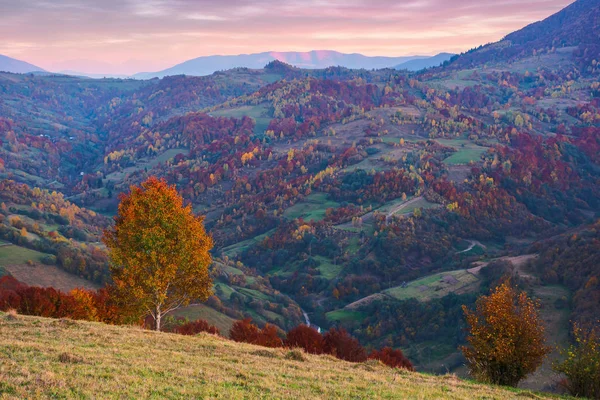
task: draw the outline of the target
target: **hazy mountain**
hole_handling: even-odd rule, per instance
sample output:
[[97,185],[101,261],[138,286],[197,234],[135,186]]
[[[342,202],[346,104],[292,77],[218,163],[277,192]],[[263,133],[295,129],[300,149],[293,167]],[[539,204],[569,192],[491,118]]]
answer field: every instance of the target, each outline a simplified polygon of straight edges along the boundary
[[0,55],[0,71],[15,73],[28,73],[36,71],[46,71],[41,68],[23,61],[12,58],[4,55]]
[[450,59],[455,54],[449,53],[441,53],[434,56],[428,58],[418,59],[414,59],[400,64],[395,66],[394,68],[400,70],[417,71],[428,68],[439,66]]
[[216,71],[242,67],[257,69],[263,67],[271,61],[278,60],[300,68],[317,69],[333,66],[341,66],[354,69],[378,69],[391,67],[412,60],[429,58],[424,56],[384,57],[380,56],[372,57],[359,54],[347,54],[326,50],[305,52],[268,52],[253,54],[246,54],[231,56],[211,56],[199,57],[182,63],[165,70],[157,72],[148,72],[135,74],[134,77],[140,79],[147,79],[181,74],[195,76],[209,75]]
[[594,59],[600,52],[600,0],[578,0],[555,14],[541,21],[529,25],[508,35],[501,41],[483,46],[463,54],[451,64],[455,67],[467,67],[490,62],[509,62],[543,52],[553,48],[569,47],[578,48],[577,58]]
[[61,74],[80,77],[84,77],[96,79],[111,78],[120,79],[124,79],[129,78],[129,75],[123,74],[109,74],[93,73],[89,73],[70,70],[64,70],[57,73]]

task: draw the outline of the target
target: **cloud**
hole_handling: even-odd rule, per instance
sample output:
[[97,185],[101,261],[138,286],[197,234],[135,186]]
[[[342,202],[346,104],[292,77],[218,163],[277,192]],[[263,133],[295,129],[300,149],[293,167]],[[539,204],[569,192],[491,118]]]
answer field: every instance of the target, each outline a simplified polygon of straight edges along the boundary
[[[133,68],[139,65],[160,69],[197,56],[213,54],[233,54],[268,51],[303,51],[315,49],[331,49],[346,52],[358,52],[370,55],[434,54],[443,51],[459,52],[501,38],[511,32],[560,10],[572,0],[352,0],[102,0],[68,0],[62,1],[40,0],[0,0],[3,16],[0,22],[0,53],[18,56],[42,67],[70,60],[86,59],[86,69],[96,60],[103,69],[108,62],[118,68]],[[138,64],[122,62],[134,58]],[[136,70],[118,70],[124,73],[132,73]]]

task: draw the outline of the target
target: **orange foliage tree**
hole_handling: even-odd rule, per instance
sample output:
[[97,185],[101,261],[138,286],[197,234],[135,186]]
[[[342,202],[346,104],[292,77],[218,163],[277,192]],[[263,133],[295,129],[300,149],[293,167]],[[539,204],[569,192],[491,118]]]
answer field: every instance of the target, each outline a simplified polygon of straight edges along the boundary
[[482,381],[502,385],[515,386],[524,378],[536,370],[551,349],[545,345],[544,328],[539,313],[540,303],[529,298],[525,292],[518,292],[508,279],[491,291],[490,296],[483,296],[477,300],[475,311],[463,306],[470,334],[466,339],[470,345],[461,347],[472,375]]
[[190,205],[184,207],[182,197],[178,194],[174,186],[169,186],[165,181],[151,177],[139,186],[131,186],[129,194],[121,195],[115,226],[105,231],[103,241],[107,246],[111,263],[111,271],[115,289],[115,294],[121,303],[130,306],[133,313],[149,315],[154,319],[156,330],[160,330],[162,316],[195,300],[205,301],[211,294],[212,286],[208,268],[211,262],[210,250],[213,243],[203,227],[203,217],[195,216]]

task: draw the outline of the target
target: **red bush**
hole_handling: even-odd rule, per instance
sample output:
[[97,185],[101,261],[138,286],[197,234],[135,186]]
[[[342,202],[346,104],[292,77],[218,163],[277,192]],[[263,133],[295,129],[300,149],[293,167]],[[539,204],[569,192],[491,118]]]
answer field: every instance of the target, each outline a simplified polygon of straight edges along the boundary
[[188,322],[182,325],[175,327],[171,332],[184,335],[195,335],[201,332],[206,332],[211,334],[220,335],[220,332],[218,328],[209,324],[206,320],[197,320],[196,321]]
[[249,343],[266,347],[282,347],[283,343],[277,333],[277,328],[270,324],[266,324],[262,330],[252,323],[250,318],[245,319],[240,321],[236,321],[233,325],[230,331],[230,338],[235,341]]
[[278,335],[276,326],[267,323],[263,329],[261,330],[256,344],[266,347],[276,348],[283,346],[283,342]]
[[323,336],[324,344],[324,352],[333,355],[338,358],[346,361],[355,362],[362,362],[367,360],[367,356],[366,351],[358,341],[358,340],[349,335],[345,329],[341,328],[340,329],[332,328]]
[[285,342],[285,345],[289,347],[296,347],[301,348],[308,353],[313,354],[323,354],[324,341],[322,335],[314,329],[306,325],[299,325],[288,332]]
[[260,333],[260,329],[256,325],[252,324],[250,318],[245,318],[247,319],[237,321],[234,323],[230,331],[230,338],[237,342],[242,342],[256,344],[258,337]]
[[395,350],[389,347],[386,347],[380,350],[373,350],[368,357],[370,359],[376,359],[380,361],[384,364],[393,368],[400,368],[409,370],[414,372],[414,368],[412,364],[404,355],[401,350]]
[[91,291],[83,289],[75,289],[68,293],[62,292],[53,288],[29,287],[11,278],[3,277],[0,281],[0,310],[14,309],[20,314],[54,318],[66,318],[79,319],[109,323],[117,323],[121,322],[122,317],[117,306],[113,304],[107,289],[101,289],[97,291]]

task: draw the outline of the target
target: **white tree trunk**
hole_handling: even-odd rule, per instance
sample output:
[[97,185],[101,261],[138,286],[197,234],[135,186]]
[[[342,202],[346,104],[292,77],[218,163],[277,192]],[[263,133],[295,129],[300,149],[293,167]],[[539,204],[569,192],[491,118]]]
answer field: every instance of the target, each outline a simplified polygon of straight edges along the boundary
[[156,331],[160,331],[161,329],[161,311],[160,307],[157,306],[156,310],[155,319],[155,327]]

